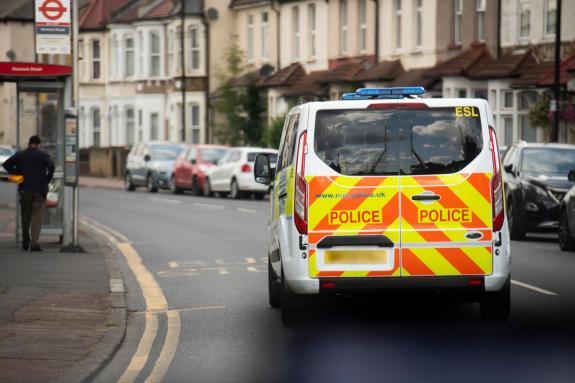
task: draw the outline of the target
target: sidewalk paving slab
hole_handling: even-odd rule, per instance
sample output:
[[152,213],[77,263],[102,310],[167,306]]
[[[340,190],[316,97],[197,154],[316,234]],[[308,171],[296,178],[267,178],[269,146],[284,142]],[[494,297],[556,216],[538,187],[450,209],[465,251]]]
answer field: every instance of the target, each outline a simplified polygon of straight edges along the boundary
[[97,188],[124,189],[124,182],[122,178],[106,177],[101,177],[81,176],[79,179],[79,183],[81,187]]

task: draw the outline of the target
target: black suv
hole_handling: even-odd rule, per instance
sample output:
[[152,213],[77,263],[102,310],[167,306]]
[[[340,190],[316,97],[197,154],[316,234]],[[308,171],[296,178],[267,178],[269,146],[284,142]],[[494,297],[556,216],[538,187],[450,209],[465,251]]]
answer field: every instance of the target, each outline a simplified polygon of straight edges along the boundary
[[522,239],[527,232],[546,231],[554,231],[558,230],[559,210],[560,204],[567,191],[575,184],[567,178],[567,173],[575,167],[575,146],[560,144],[529,144],[522,141],[511,146],[506,152],[502,162],[505,173],[504,182],[507,207],[507,215],[510,232],[512,239]]

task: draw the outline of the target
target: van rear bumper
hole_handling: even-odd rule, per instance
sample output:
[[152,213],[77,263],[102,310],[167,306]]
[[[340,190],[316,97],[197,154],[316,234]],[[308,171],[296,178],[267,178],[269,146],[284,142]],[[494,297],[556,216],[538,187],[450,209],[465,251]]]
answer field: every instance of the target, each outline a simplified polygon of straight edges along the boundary
[[376,278],[321,278],[319,285],[319,295],[381,293],[390,292],[413,293],[438,292],[454,293],[477,294],[481,293],[485,291],[485,278],[482,276],[467,276],[463,277],[398,277]]

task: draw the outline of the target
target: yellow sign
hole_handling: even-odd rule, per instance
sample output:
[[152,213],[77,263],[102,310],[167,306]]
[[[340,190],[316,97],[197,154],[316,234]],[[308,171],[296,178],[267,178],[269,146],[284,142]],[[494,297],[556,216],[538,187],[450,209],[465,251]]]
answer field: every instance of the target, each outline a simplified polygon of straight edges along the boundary
[[355,224],[353,223],[366,224],[383,224],[383,215],[381,210],[343,210],[339,211],[330,211],[328,220],[330,225]]
[[475,107],[455,107],[455,111],[456,117],[479,117],[479,115]]
[[418,223],[427,224],[433,223],[451,222],[455,222],[466,223],[471,222],[472,217],[472,213],[470,209],[466,208],[453,208],[449,209],[420,209],[418,212]]

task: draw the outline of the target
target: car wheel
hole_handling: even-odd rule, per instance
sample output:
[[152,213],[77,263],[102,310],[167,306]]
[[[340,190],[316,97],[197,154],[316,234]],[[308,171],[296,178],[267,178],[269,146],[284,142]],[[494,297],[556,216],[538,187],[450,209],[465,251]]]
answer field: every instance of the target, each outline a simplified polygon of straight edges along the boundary
[[156,193],[158,190],[158,188],[153,179],[152,175],[150,174],[149,174],[146,180],[146,183],[148,192],[152,193]]
[[136,188],[134,184],[132,183],[130,173],[128,172],[127,171],[124,178],[124,182],[125,190],[130,191],[134,191]]
[[194,176],[193,179],[193,184],[192,188],[194,192],[194,194],[198,196],[202,195],[202,191],[199,184],[198,180],[196,176]]
[[176,185],[176,182],[175,177],[173,174],[172,177],[170,179],[170,189],[173,194],[182,194],[183,190]]
[[484,321],[496,322],[500,323],[507,322],[510,314],[510,275],[501,291],[493,292],[484,292],[480,302],[480,310],[481,316]]
[[305,323],[309,309],[309,301],[307,296],[299,295],[291,292],[282,269],[281,284],[281,318],[284,326],[288,327],[300,325]]
[[230,187],[230,197],[233,199],[240,199],[243,197],[243,193],[240,190],[237,182],[235,178],[233,179],[232,179]]
[[575,240],[572,236],[570,230],[567,212],[563,211],[561,214],[559,224],[559,231],[558,240],[559,246],[562,251],[571,251],[575,250]]
[[212,197],[213,195],[213,193],[211,189],[211,186],[209,178],[206,178],[204,184],[204,193],[203,193],[205,197]]
[[510,234],[511,239],[516,240],[521,240],[525,238],[525,231],[521,223],[521,221],[518,217],[518,212],[516,212],[517,208],[514,205],[512,200],[510,199],[507,205],[507,217]]
[[282,289],[281,280],[277,276],[271,264],[271,261],[268,257],[268,283],[269,303],[271,307],[275,308],[279,308],[281,305],[281,293]]

